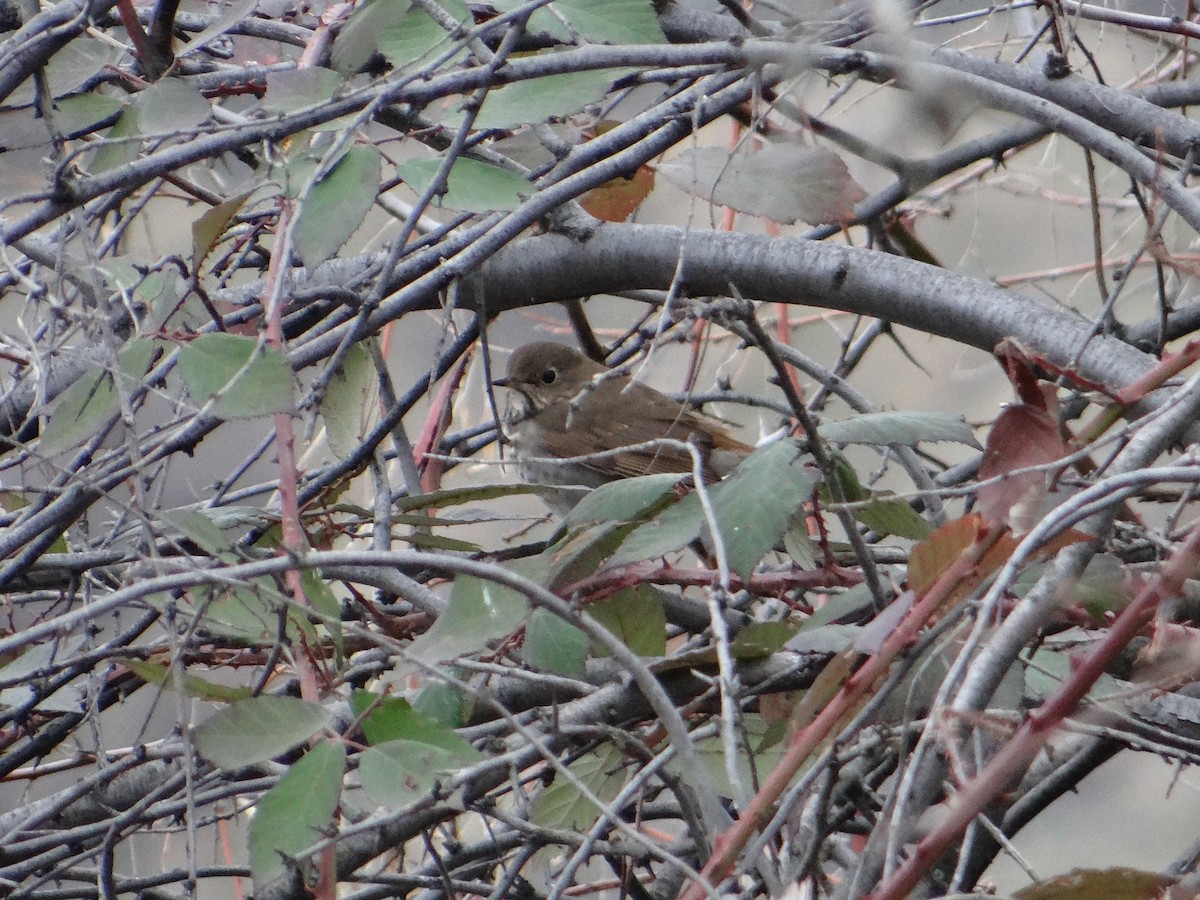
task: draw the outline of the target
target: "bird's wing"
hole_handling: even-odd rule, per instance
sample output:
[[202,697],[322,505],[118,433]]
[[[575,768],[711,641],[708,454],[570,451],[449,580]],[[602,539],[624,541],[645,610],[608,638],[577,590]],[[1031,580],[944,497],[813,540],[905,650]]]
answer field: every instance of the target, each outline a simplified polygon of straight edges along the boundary
[[[693,458],[686,449],[663,445],[624,450],[620,449],[649,443],[665,436],[674,440],[695,442],[705,454],[717,449],[740,455],[748,454],[753,448],[733,438],[721,422],[675,404],[665,404],[661,394],[643,385],[613,378],[597,386],[588,406],[615,413],[610,416],[596,416],[587,421],[574,414],[568,402],[562,402],[553,408],[554,417],[542,434],[547,451],[556,457],[573,457],[601,451],[622,450],[611,457],[582,464],[614,477],[631,477],[650,474],[689,473],[693,471]],[[646,413],[636,419],[615,414],[629,405],[642,409]],[[709,480],[726,472],[718,471]]]

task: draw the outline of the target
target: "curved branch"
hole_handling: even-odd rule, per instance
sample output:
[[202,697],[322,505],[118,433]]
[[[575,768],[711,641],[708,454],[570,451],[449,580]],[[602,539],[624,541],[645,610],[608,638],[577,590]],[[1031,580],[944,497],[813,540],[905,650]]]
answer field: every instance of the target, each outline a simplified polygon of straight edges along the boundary
[[682,281],[691,296],[727,295],[733,290],[748,299],[816,306],[880,318],[990,352],[1001,339],[1009,336],[1035,348],[1056,364],[1074,367],[1087,380],[1118,387],[1131,383],[1155,362],[1152,357],[1116,339],[1100,336],[1088,340],[1090,323],[978,279],[881,252],[797,239],[656,226],[605,224],[583,242],[556,235],[537,236],[514,243],[484,264],[461,295],[468,299],[481,290],[491,312],[597,294],[637,289],[668,289],[677,274],[677,260],[682,256]]

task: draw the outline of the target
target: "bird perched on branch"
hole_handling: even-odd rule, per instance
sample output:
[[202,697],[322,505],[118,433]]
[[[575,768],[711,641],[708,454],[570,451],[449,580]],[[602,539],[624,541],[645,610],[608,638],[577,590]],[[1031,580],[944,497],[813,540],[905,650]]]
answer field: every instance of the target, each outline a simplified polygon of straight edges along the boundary
[[[523,479],[532,483],[590,489],[621,478],[664,473],[690,474],[694,472],[694,456],[679,442],[692,444],[701,455],[705,480],[711,482],[724,476],[755,448],[733,438],[725,424],[628,377],[613,372],[574,349],[561,344],[539,341],[517,348],[510,360],[506,376],[492,382],[517,394],[505,417],[504,430]],[[546,500],[557,513],[566,514],[583,495],[583,490],[563,490]]]

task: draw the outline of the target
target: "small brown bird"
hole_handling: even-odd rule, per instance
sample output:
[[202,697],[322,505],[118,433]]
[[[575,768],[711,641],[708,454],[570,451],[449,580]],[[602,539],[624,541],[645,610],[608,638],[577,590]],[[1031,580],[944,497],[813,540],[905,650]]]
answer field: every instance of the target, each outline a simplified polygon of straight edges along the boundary
[[[516,349],[508,365],[508,375],[493,382],[518,394],[505,417],[505,432],[514,452],[521,478],[532,483],[593,488],[620,478],[663,473],[692,473],[693,457],[685,448],[667,445],[623,449],[665,438],[694,443],[703,455],[706,481],[715,481],[729,472],[754,448],[733,438],[724,423],[700,413],[647,386],[615,374],[574,349],[551,342],[534,342]],[[557,512],[564,515],[581,499],[583,491],[563,491],[545,501]],[[619,451],[587,460],[565,460],[606,451]]]

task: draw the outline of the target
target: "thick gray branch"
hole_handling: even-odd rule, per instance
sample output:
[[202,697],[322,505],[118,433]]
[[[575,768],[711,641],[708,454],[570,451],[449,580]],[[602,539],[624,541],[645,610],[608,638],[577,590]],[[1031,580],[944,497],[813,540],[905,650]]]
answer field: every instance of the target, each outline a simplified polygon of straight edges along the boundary
[[[1045,307],[1020,294],[922,263],[879,252],[793,238],[779,238],[660,226],[604,225],[584,242],[550,234],[515,242],[483,266],[474,280],[485,293],[489,312],[634,288],[667,290],[675,276],[678,255],[683,254],[683,283],[691,296],[726,296],[735,290],[748,299],[811,305],[881,318],[990,352],[1003,337],[1014,337],[1059,364],[1068,365],[1078,355],[1078,371],[1089,380],[1117,387],[1133,381],[1155,362],[1151,357],[1113,338],[1096,337],[1084,344],[1092,324],[1058,310]],[[459,296],[474,297],[475,284]]]

